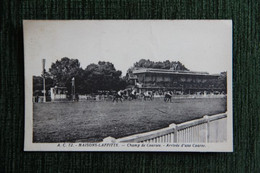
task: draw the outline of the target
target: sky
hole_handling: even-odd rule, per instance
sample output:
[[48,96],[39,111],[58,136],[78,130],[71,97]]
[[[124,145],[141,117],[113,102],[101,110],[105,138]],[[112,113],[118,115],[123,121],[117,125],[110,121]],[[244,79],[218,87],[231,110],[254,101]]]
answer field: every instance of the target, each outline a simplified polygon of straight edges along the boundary
[[232,70],[232,20],[78,20],[74,21],[58,20],[24,20],[24,29],[25,75],[40,75],[42,70],[42,59],[46,59],[46,71],[50,68],[51,64],[63,57],[78,59],[83,69],[88,65],[92,63],[98,63],[98,61],[107,61],[112,62],[117,70],[121,70],[124,76],[128,68],[141,59],[149,59],[153,61],[163,61],[167,60],[174,61],[179,61],[192,71],[202,71],[214,74],[226,71]]

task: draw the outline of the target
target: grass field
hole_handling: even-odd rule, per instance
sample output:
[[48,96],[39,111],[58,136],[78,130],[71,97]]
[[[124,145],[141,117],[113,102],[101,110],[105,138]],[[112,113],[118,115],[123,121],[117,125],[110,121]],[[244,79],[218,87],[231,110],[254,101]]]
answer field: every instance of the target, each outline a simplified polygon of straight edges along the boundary
[[117,138],[167,127],[170,123],[179,123],[195,119],[200,118],[204,115],[210,115],[225,112],[226,110],[226,99],[222,98],[206,98],[204,99],[176,99],[171,103],[164,103],[162,99],[156,99],[152,101],[143,101],[139,100],[135,101],[116,102],[106,101],[95,102],[87,101],[83,102],[43,103],[35,103],[33,106],[33,141],[41,143],[52,142],[73,142],[77,140],[83,140],[87,142],[99,142],[103,140],[103,138],[110,136]]

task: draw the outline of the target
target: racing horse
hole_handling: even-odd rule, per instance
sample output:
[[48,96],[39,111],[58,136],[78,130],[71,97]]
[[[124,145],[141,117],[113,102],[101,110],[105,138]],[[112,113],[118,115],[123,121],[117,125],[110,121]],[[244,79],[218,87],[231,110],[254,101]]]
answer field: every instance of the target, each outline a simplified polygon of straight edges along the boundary
[[124,92],[120,90],[121,91],[119,91],[115,94],[114,95],[112,100],[114,103],[114,101],[118,102],[119,99],[121,102],[122,102],[124,98]]
[[149,100],[153,100],[154,97],[152,92],[146,91],[148,92],[142,93],[141,94],[141,95],[145,101],[149,99]]
[[128,99],[131,100],[136,100],[137,98],[137,94],[135,90],[131,90],[133,91],[129,94]]
[[164,97],[164,101],[166,102],[170,102],[168,101],[172,102],[172,92],[170,91],[171,92],[167,92]]

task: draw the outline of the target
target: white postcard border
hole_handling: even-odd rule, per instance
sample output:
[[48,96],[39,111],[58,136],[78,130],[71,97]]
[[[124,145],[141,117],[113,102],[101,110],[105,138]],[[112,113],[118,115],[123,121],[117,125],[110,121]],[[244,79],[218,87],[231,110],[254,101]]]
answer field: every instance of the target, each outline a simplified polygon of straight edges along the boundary
[[[161,143],[157,144],[145,143],[80,143],[33,143],[33,117],[32,88],[32,74],[30,70],[30,61],[27,57],[27,52],[31,41],[26,39],[28,33],[24,32],[24,53],[25,61],[24,59],[25,77],[25,126],[24,151],[102,151],[111,152],[109,151],[124,152],[132,152],[136,151],[141,152],[233,152],[233,106],[232,100],[233,96],[232,89],[232,56],[228,58],[229,68],[227,74],[227,138],[227,142],[223,143]],[[218,20],[221,22],[225,22],[230,28],[231,36],[230,41],[232,45],[232,20]],[[32,20],[24,20],[23,23],[24,27],[24,31],[26,30],[27,23]]]

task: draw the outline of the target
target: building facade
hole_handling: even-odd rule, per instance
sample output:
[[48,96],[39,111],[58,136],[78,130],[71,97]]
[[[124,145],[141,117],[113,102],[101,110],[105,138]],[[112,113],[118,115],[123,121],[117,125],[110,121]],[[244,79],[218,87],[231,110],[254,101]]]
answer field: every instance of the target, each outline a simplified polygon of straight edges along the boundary
[[201,94],[208,93],[206,94],[213,93],[215,94],[219,93],[226,94],[226,81],[223,80],[223,76],[221,74],[217,74],[213,75],[206,72],[183,71],[179,71],[170,69],[160,69],[142,68],[139,69],[134,69],[130,77],[131,84],[136,86],[141,92],[148,91],[172,91],[177,94]]

